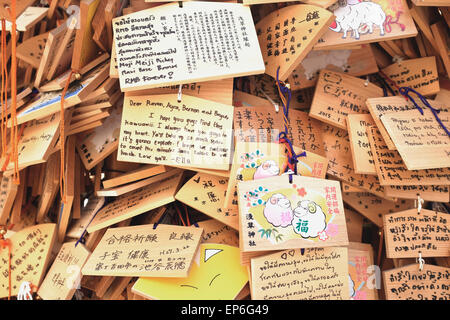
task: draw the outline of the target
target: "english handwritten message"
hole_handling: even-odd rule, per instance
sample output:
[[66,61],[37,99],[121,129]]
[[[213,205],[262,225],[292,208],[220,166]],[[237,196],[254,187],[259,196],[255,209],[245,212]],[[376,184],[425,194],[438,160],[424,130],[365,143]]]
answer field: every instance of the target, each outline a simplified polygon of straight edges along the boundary
[[197,167],[224,170],[228,170],[230,162],[233,114],[233,107],[198,98],[183,95],[183,101],[178,103],[176,95],[157,95],[153,96],[125,97],[120,134],[118,156],[118,161],[124,161],[157,164],[175,165],[189,167]]

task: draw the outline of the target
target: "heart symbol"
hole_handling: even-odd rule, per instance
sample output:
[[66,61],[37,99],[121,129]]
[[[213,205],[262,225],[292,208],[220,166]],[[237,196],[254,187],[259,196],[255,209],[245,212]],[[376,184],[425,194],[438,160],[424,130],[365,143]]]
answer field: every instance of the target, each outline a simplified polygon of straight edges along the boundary
[[288,251],[288,253],[290,256],[294,256],[295,250],[292,250]]
[[287,258],[287,254],[285,253],[284,252],[281,256],[282,259],[286,260]]
[[[9,238],[12,244],[12,253],[13,257],[22,257],[25,253],[29,255],[18,265],[15,265],[16,258],[11,259],[12,264],[15,268],[13,272],[12,283],[12,297],[18,294],[22,281],[26,281],[31,282],[34,286],[39,286],[43,273],[46,269],[48,263],[48,259],[56,237],[56,224],[49,224],[40,224],[26,228],[14,234]],[[0,298],[8,297],[9,276],[0,278]],[[0,249],[0,259],[8,261],[8,249]],[[4,273],[8,274],[8,263],[0,265],[0,274]],[[45,261],[41,264],[36,264],[37,260]],[[34,266],[32,270],[27,269],[28,265]],[[20,281],[15,277],[20,274],[21,276]],[[39,244],[35,247],[36,242]]]

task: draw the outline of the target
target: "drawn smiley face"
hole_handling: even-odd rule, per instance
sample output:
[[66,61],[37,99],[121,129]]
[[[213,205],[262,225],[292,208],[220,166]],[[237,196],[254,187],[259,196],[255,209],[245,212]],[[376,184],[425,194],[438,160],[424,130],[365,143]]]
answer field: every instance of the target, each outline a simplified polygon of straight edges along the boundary
[[188,277],[184,278],[140,278],[133,287],[133,292],[154,299],[191,300],[230,300],[234,299],[248,282],[248,275],[246,267],[240,265],[240,259],[239,248],[222,244],[201,244],[189,271]]

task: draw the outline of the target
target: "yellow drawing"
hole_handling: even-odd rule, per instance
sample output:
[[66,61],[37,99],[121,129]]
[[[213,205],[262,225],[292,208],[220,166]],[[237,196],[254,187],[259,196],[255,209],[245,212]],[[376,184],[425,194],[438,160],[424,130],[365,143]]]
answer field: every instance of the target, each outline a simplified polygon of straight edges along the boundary
[[131,290],[135,293],[152,299],[169,300],[230,300],[234,299],[248,282],[248,275],[246,267],[240,264],[240,255],[239,248],[221,244],[214,244],[208,243],[201,245],[198,251],[190,270],[187,278],[139,278]]

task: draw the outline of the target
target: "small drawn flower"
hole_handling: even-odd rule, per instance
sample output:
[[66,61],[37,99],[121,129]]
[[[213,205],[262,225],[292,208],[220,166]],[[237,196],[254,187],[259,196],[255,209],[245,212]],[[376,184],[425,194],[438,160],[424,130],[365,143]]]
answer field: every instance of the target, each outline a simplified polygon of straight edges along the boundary
[[334,237],[338,235],[338,226],[335,224],[331,224],[330,222],[327,227],[326,232],[330,237]]
[[296,190],[298,191],[297,192],[299,196],[303,197],[307,194],[304,188],[300,188]]
[[319,238],[321,241],[325,241],[329,238],[326,232],[327,231],[323,231],[318,234]]

